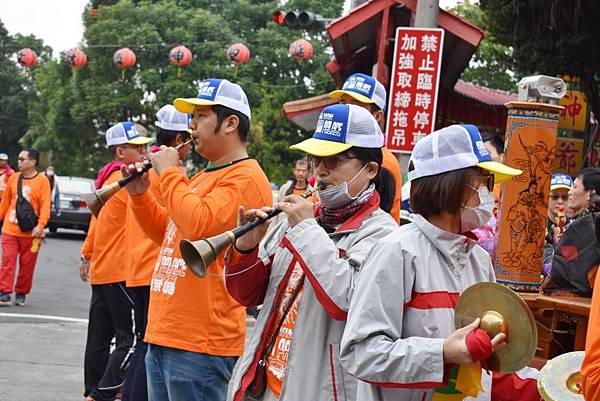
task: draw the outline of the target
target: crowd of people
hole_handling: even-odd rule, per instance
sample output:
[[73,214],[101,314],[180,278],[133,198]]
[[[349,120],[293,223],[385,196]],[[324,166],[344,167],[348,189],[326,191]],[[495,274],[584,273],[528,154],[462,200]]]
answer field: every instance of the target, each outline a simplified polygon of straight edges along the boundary
[[[482,135],[474,124],[453,125],[433,132],[414,145],[404,187],[398,161],[384,145],[386,90],[374,77],[356,73],[329,96],[340,103],[322,109],[313,136],[289,148],[305,155],[294,163],[292,179],[283,185],[274,204],[269,181],[258,162],[248,155],[246,144],[252,113],[243,88],[223,78],[202,81],[197,98],[179,98],[156,113],[156,143],[148,150],[151,138],[140,135],[131,121],[118,122],[104,134],[111,158],[99,172],[95,183],[97,190],[133,174],[136,178],[109,199],[92,222],[81,251],[80,276],[92,286],[84,364],[85,401],[248,400],[453,400],[468,397],[477,400],[539,400],[535,370],[527,368],[510,375],[491,374],[482,368],[491,354],[511,341],[502,333],[491,338],[479,328],[479,318],[463,328],[454,328],[453,311],[459,294],[474,283],[496,281],[491,259],[497,227],[495,216],[500,198],[500,184],[523,173],[503,163],[504,144],[499,136]],[[590,296],[600,258],[600,245],[594,233],[600,183],[600,168],[586,168],[574,179],[562,173],[551,177],[544,269],[545,287]],[[0,155],[0,220],[4,220],[0,277],[0,303],[10,304],[13,291],[19,306],[30,290],[37,249],[50,213],[51,181],[38,173],[39,153],[29,148],[19,154],[19,174],[11,170],[5,154]],[[188,270],[178,242],[211,237],[256,219],[266,219],[275,208],[284,213],[237,238],[208,268],[204,278]],[[192,148],[209,164],[190,179],[183,162]],[[262,306],[251,334],[246,339],[246,309]],[[37,221],[29,230],[23,226],[22,198],[28,202]],[[15,289],[13,283],[17,256],[21,265]],[[487,246],[478,245],[479,236]]]

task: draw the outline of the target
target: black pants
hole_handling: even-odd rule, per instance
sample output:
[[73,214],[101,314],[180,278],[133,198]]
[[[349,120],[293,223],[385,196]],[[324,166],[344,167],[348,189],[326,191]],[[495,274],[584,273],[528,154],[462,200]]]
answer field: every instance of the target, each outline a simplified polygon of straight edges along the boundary
[[148,393],[145,362],[145,358],[148,346],[143,340],[147,323],[147,319],[150,293],[150,286],[141,286],[139,287],[128,287],[129,292],[132,296],[134,303],[136,343],[130,365],[126,375],[125,382],[123,389],[123,401],[148,401]]
[[[124,282],[99,285],[92,285],[92,295],[89,315],[88,330],[84,364],[85,388],[84,396],[90,395],[97,401],[112,401],[122,386],[132,350],[134,340],[133,323],[133,302],[125,287]],[[116,340],[116,346],[111,354],[110,350],[113,336]]]

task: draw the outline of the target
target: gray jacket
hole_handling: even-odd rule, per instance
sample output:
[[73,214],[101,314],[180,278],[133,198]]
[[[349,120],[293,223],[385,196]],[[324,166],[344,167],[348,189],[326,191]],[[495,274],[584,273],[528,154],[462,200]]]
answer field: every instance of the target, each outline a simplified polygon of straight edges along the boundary
[[390,216],[379,208],[379,198],[377,194],[336,231],[329,234],[312,219],[308,219],[289,229],[286,219],[268,235],[253,254],[232,256],[233,252],[229,250],[226,259],[226,270],[228,274],[239,272],[257,263],[253,268],[243,273],[226,278],[227,291],[239,302],[247,306],[264,304],[243,356],[238,362],[231,384],[232,393],[228,399],[239,401],[243,399],[244,393],[254,376],[257,364],[274,324],[274,311],[281,301],[281,297],[294,266],[299,264],[305,275],[303,294],[299,301],[298,313],[290,346],[280,401],[330,401],[356,400],[356,380],[341,369],[339,362],[339,345],[345,325],[346,316],[355,285],[356,277],[361,268],[364,257],[377,242],[395,228],[396,224]]
[[445,369],[443,357],[443,342],[454,330],[453,316],[455,304],[460,293],[474,283],[495,281],[494,272],[489,255],[470,238],[444,231],[431,224],[420,215],[415,215],[413,224],[403,225],[378,243],[366,258],[350,308],[341,348],[342,366],[351,374],[360,380],[358,387],[358,400],[363,401],[427,401],[432,399],[433,388],[445,387]]

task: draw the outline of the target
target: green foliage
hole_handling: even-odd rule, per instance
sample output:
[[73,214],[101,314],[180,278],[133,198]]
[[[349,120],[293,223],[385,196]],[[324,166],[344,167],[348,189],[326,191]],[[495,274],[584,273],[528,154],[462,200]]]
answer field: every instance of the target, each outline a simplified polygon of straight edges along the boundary
[[0,20],[0,151],[8,154],[13,166],[16,166],[16,156],[22,147],[19,143],[19,139],[27,132],[29,126],[27,117],[28,111],[28,102],[36,96],[33,86],[33,80],[39,68],[24,68],[16,63],[16,52],[20,49],[26,47],[32,48],[38,54],[38,64],[43,66],[51,56],[51,49],[43,45],[42,41],[32,36],[24,36],[20,35],[10,36]]
[[512,71],[514,67],[512,61],[512,48],[498,41],[493,32],[488,31],[489,23],[487,16],[482,10],[478,3],[474,3],[467,2],[458,4],[449,11],[465,19],[471,23],[486,31],[485,35],[471,60],[469,66],[462,72],[461,79],[466,81],[491,88],[514,92],[518,91],[516,84],[518,80]]
[[[161,1],[93,0],[88,7],[97,8],[94,16],[86,10],[83,15],[85,30],[82,50],[88,55],[88,65],[73,73],[63,60],[49,62],[37,71],[36,88],[41,97],[34,101],[29,114],[31,129],[26,138],[27,142],[53,152],[59,174],[92,175],[106,160],[103,133],[109,126],[126,119],[138,121],[152,130],[156,110],[178,97],[195,97],[198,80],[211,77],[226,78],[239,83],[247,93],[253,112],[251,133],[248,143],[250,153],[258,159],[272,181],[282,183],[291,171],[292,161],[299,157],[288,150],[288,146],[308,136],[284,118],[282,107],[284,102],[323,93],[333,88],[333,83],[325,68],[330,56],[327,51],[328,40],[324,32],[310,33],[283,28],[271,22],[271,13],[279,7],[275,1],[243,0],[233,2],[222,0],[165,0]],[[327,17],[334,17],[341,13],[342,2],[330,0],[299,0],[286,3],[288,9],[314,10]],[[120,81],[120,70],[113,64],[112,56],[119,47],[129,47],[137,54],[137,65],[125,71],[125,81]],[[168,62],[169,49],[178,44],[186,45],[194,55],[193,62],[178,73],[177,68]],[[290,44],[301,37],[313,43],[315,57],[299,63],[287,55]],[[226,49],[235,42],[243,43],[250,49],[251,59],[246,65],[234,66],[226,59]]]
[[515,71],[519,77],[538,73],[553,76],[560,74],[569,74],[581,77],[581,86],[595,115],[600,117],[600,47],[597,42],[600,35],[600,25],[597,20],[600,13],[600,3],[596,0],[579,0],[566,2],[558,0],[531,0],[526,2],[511,0],[480,0],[481,6],[489,22],[489,29],[499,41],[513,48],[513,56],[512,61]]

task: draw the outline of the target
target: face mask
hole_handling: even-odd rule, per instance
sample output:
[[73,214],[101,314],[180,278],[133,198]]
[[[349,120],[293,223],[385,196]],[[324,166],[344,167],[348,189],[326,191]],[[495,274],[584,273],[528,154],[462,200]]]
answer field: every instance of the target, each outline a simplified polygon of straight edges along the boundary
[[477,190],[480,203],[476,207],[464,206],[461,212],[461,232],[468,232],[478,228],[486,224],[492,216],[495,203],[493,194],[484,186]]
[[46,173],[47,176],[52,176],[54,175],[54,171],[52,170],[47,170]]
[[321,204],[330,209],[339,209],[349,204],[356,199],[368,185],[368,183],[361,189],[356,197],[351,197],[348,190],[348,185],[354,181],[358,176],[367,166],[366,164],[350,181],[322,190],[318,189],[318,194]]

